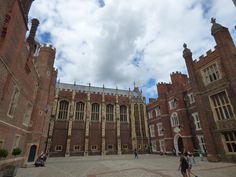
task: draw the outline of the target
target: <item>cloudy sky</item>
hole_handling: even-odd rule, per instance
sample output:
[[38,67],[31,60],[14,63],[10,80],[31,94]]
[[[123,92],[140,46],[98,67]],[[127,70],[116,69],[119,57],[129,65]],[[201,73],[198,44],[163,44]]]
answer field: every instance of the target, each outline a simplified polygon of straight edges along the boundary
[[210,18],[215,17],[218,23],[229,28],[235,40],[236,8],[233,4],[232,0],[49,0],[35,0],[30,11],[30,18],[37,17],[40,21],[40,26],[37,35],[38,40],[42,43],[51,43],[56,47],[57,51],[55,66],[59,71],[58,76],[60,82],[81,84],[85,85],[102,86],[113,88],[117,87],[123,89],[133,88],[134,81],[140,87],[147,98],[152,97],[157,97],[156,86],[157,82],[170,82],[169,76],[172,71],[180,71],[186,74],[186,69],[184,61],[182,57],[183,43],[186,42],[193,53],[193,58],[197,58],[208,50],[214,48],[215,44],[214,40],[210,32],[211,25]]

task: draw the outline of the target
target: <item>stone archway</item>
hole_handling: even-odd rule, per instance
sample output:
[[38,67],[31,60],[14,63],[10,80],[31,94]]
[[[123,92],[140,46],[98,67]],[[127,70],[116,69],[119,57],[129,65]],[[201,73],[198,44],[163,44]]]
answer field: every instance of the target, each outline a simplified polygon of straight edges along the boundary
[[37,147],[36,145],[32,145],[30,148],[30,149],[27,162],[34,162],[36,153]]
[[178,153],[183,153],[184,149],[183,142],[182,138],[180,134],[176,134],[174,137],[174,147],[176,151],[176,155],[180,154]]

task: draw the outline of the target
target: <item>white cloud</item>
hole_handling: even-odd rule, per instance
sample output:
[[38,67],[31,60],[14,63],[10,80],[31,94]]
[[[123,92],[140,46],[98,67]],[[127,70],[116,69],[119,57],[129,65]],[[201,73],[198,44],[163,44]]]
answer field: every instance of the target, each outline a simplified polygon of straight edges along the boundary
[[[233,32],[233,27],[236,23],[235,17],[236,11],[232,1],[226,0],[212,0],[208,1],[200,0],[148,0],[150,1],[142,0],[104,0],[105,6],[101,7],[97,0],[52,0],[48,1],[40,0],[36,0],[33,4],[30,14],[31,17],[36,17],[40,19],[39,36],[46,32],[50,32],[53,45],[57,48],[57,54],[56,67],[60,68],[59,73],[59,77],[62,82],[73,83],[76,79],[76,83],[83,84],[93,83],[91,85],[101,86],[104,84],[108,87],[133,88],[133,80],[142,87],[143,92],[147,97],[151,96],[155,96],[156,84],[151,86],[147,84],[150,79],[155,79],[156,83],[162,81],[169,82],[169,74],[174,71],[186,71],[184,60],[182,57],[182,44],[186,42],[196,58],[215,46],[214,40],[210,33],[211,26],[210,21],[210,17],[216,17],[218,22],[227,27]],[[136,63],[134,64],[134,57],[139,51],[143,51]],[[225,10],[221,9],[223,5]]]

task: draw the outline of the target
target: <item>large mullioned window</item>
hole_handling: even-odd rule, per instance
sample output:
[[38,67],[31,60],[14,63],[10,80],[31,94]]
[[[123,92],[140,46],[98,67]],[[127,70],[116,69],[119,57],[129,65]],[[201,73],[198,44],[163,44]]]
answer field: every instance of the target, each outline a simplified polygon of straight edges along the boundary
[[127,107],[123,105],[121,105],[120,108],[120,121],[122,122],[126,122],[127,120]]
[[94,121],[98,121],[99,119],[99,104],[95,103],[93,103],[92,106],[91,120]]
[[210,97],[212,104],[213,111],[214,111],[216,115],[218,120],[223,120],[230,119],[234,117],[232,106],[228,97],[225,91],[223,91],[211,96]]
[[69,102],[65,100],[61,100],[63,101],[60,101],[59,108],[58,119],[61,120],[66,120],[68,116],[69,106]]
[[134,106],[134,110],[135,122],[135,126],[136,136],[140,137],[141,135],[140,124],[140,120],[139,111],[138,104],[135,104]]
[[236,131],[231,131],[233,132],[224,132],[223,134],[224,138],[224,142],[227,148],[228,153],[229,152],[233,152],[236,153]]
[[16,108],[20,93],[18,89],[15,87],[14,90],[11,100],[9,107],[8,114],[10,117],[13,117],[15,113]]
[[76,108],[75,119],[78,120],[84,120],[84,103],[80,102],[76,103]]
[[114,106],[110,104],[109,103],[106,107],[106,121],[113,121],[113,112]]
[[202,70],[202,73],[204,74],[202,74],[205,81],[205,84],[208,84],[220,79],[221,78],[219,69],[217,64],[215,63],[206,68]]

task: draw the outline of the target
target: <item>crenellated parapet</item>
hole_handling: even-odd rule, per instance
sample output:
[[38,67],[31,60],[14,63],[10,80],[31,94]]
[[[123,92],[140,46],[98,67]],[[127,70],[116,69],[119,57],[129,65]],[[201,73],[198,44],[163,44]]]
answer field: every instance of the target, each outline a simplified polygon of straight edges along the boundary
[[55,51],[56,51],[56,49],[53,45],[48,43],[43,43],[45,44],[41,44],[41,48],[49,48]]
[[51,44],[45,43],[47,44],[41,44],[40,47],[40,51],[47,51],[51,52],[55,54],[56,52],[56,48]]
[[197,60],[196,58],[194,61],[196,63],[202,60],[209,58],[215,51],[216,47],[213,49],[209,49],[206,53],[201,55],[201,57],[200,55]]
[[170,75],[172,76],[173,75],[181,75],[183,74],[179,71],[174,71],[176,72],[172,72]]

